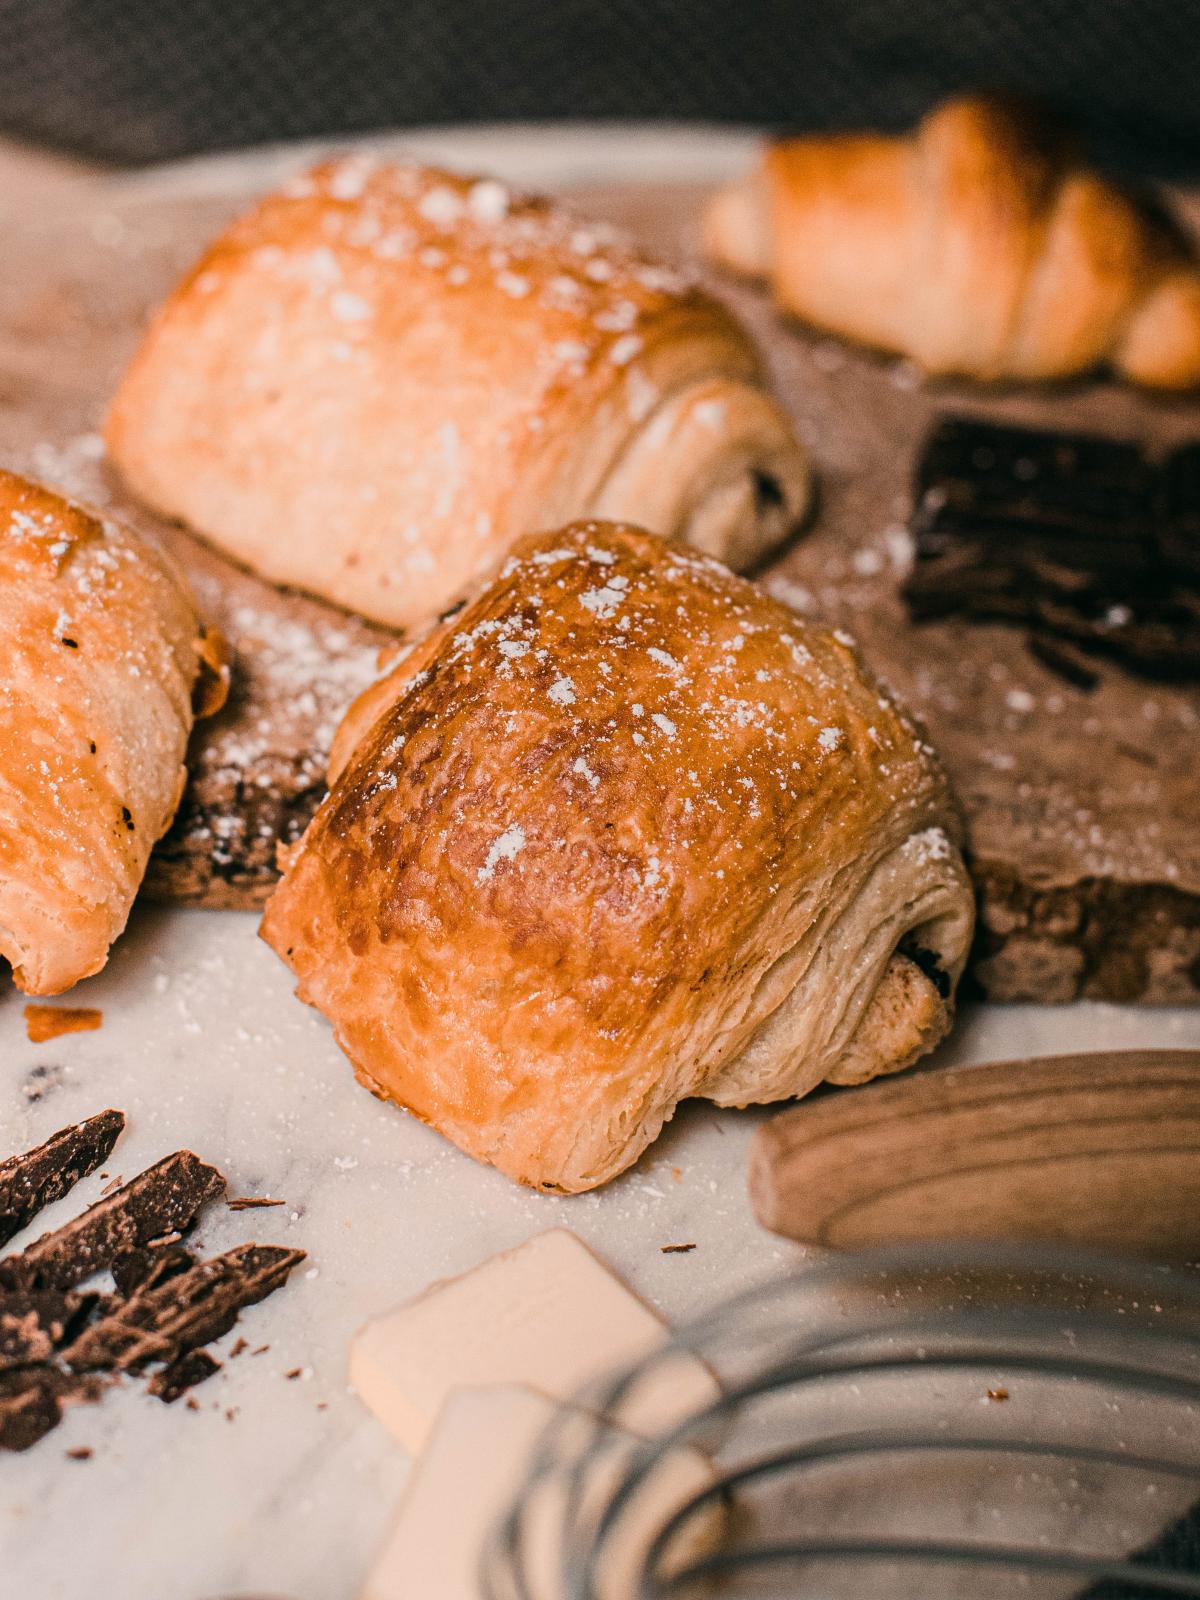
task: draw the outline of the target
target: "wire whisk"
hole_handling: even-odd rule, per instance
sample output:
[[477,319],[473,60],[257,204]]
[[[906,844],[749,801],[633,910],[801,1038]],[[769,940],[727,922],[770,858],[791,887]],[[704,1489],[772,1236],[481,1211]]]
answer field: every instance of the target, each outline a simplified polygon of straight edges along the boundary
[[[789,1600],[935,1600],[996,1595],[1132,1600],[1164,1595],[1200,1597],[1200,1280],[1188,1273],[1041,1247],[897,1246],[839,1256],[731,1301],[678,1333],[671,1344],[562,1412],[547,1432],[512,1508],[490,1540],[482,1574],[486,1600],[664,1600],[697,1596],[787,1596]],[[698,1353],[722,1380],[723,1398],[640,1445],[617,1444],[614,1429],[643,1385],[664,1385],[682,1350]],[[713,1471],[700,1478],[674,1469],[696,1448],[712,1459]]]

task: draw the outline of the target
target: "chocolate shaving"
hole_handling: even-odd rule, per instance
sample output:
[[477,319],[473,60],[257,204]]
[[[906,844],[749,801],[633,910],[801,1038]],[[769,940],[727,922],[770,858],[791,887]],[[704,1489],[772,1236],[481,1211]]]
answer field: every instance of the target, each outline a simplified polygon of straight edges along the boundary
[[286,1204],[285,1200],[265,1197],[239,1197],[226,1201],[227,1209],[234,1211],[240,1211],[255,1208],[274,1207]]
[[698,1248],[695,1243],[682,1243],[680,1244],[671,1244],[660,1247],[660,1251],[665,1254],[688,1253]]
[[914,515],[915,561],[903,592],[916,622],[952,616],[1029,627],[1030,648],[1041,662],[1078,688],[1090,689],[1098,679],[1080,655],[1105,656],[1146,677],[1171,680],[1200,678],[1200,446],[1185,447],[1158,467],[1131,444],[1090,436],[1040,432],[966,418],[943,419],[927,443],[918,467]]
[[186,1351],[150,1378],[147,1385],[149,1392],[167,1404],[173,1403],[189,1390],[222,1369],[221,1364],[204,1349],[198,1348]]
[[111,1152],[126,1122],[121,1112],[109,1109],[72,1127],[62,1130],[38,1147],[0,1162],[0,1245],[7,1243],[43,1208],[66,1195],[76,1183],[102,1165]]
[[0,1260],[0,1286],[68,1289],[112,1265],[117,1258],[170,1231],[187,1227],[205,1203],[223,1193],[225,1183],[220,1173],[188,1151],[179,1151],[160,1161],[60,1229],[43,1236],[21,1254]]
[[136,1370],[152,1360],[173,1361],[180,1353],[220,1336],[233,1326],[239,1311],[272,1293],[304,1257],[304,1252],[283,1247],[246,1245],[199,1264],[156,1288],[141,1290],[85,1329],[62,1356],[72,1372]]

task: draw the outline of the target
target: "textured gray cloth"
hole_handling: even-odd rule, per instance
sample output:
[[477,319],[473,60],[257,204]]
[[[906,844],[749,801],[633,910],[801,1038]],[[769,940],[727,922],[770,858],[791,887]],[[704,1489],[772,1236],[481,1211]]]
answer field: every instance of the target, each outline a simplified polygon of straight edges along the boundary
[[301,136],[453,121],[565,118],[701,118],[800,127],[908,124],[941,95],[968,86],[1005,88],[1048,98],[1084,123],[1094,156],[1109,165],[1181,175],[1200,171],[1200,4],[1193,0],[703,0],[154,0],[0,0],[0,125],[11,132],[130,162]]

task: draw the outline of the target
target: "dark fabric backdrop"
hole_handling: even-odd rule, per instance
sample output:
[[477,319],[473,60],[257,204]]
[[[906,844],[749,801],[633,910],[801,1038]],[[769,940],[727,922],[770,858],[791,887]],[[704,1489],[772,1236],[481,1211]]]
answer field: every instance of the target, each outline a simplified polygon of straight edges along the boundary
[[1200,0],[843,0],[837,5],[794,0],[367,0],[0,0],[0,126],[13,133],[113,159],[140,162],[290,137],[462,120],[573,118],[695,118],[800,127],[906,124],[946,91],[979,84],[1047,96],[1083,121],[1094,156],[1110,165],[1174,174],[1200,174]]

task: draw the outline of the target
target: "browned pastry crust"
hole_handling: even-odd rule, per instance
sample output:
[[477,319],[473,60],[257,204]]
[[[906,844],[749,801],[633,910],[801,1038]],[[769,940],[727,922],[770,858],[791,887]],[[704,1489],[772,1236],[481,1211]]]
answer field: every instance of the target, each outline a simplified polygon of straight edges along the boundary
[[462,596],[519,535],[582,515],[630,517],[743,566],[757,561],[795,525],[808,502],[808,469],[785,414],[766,390],[756,351],[730,313],[678,274],[643,258],[606,227],[585,225],[497,183],[357,157],[319,167],[266,199],[222,236],[158,312],[113,401],[107,428],[108,449],[136,493],[270,579],[314,592],[390,625],[425,623]]
[[[0,471],[0,955],[11,961],[17,985],[32,995],[57,993],[100,969],[126,920],[153,845],[170,823],[184,786],[184,752],[193,721],[192,691],[201,670],[201,652],[212,655],[183,584],[161,558],[127,529],[10,472]],[[209,685],[204,694],[211,709],[220,698]]]
[[957,817],[940,768],[910,720],[865,672],[848,637],[806,623],[712,559],[626,526],[586,523],[523,540],[481,596],[419,645],[352,708],[333,753],[332,790],[291,859],[264,916],[263,935],[297,973],[299,995],[326,1013],[362,1081],[434,1125],[470,1153],[528,1184],[574,1192],[600,1184],[633,1162],[688,1095],[734,1106],[803,1094],[823,1080],[856,1081],[909,1064],[945,1032],[972,925],[972,897],[957,845]]
[[914,358],[927,372],[995,379],[1054,379],[1110,364],[1134,382],[1177,390],[1200,385],[1200,269],[1170,229],[1110,182],[1080,165],[1056,130],[1021,106],[986,96],[950,101],[929,114],[910,137],[842,136],[788,140],[769,148],[754,178],[714,196],[705,217],[706,250],[715,260],[750,275],[769,277],[782,307],[824,328]]

